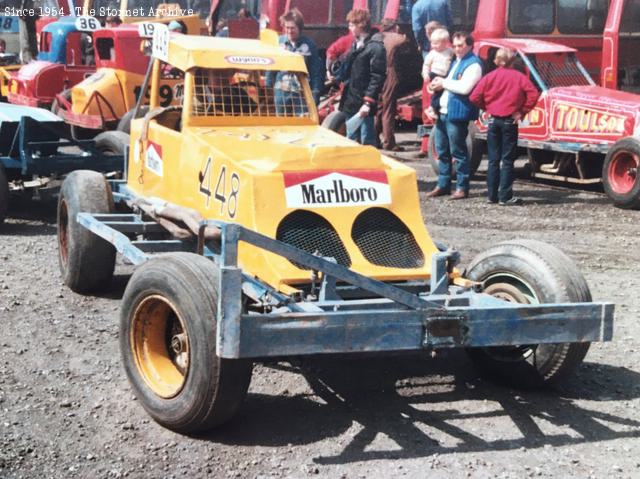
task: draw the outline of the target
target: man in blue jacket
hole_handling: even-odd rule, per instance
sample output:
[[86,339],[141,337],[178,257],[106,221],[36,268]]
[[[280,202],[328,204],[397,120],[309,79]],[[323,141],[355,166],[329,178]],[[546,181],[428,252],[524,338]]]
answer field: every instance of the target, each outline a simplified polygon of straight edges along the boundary
[[424,59],[428,53],[430,48],[429,40],[426,35],[425,28],[426,24],[432,21],[437,21],[447,29],[451,28],[452,24],[452,17],[449,5],[447,0],[418,0],[413,6],[411,12],[412,27],[415,39],[422,54]]
[[[287,50],[300,54],[304,57],[309,75],[309,81],[314,101],[318,103],[324,79],[324,66],[315,43],[308,37],[301,35],[304,25],[304,19],[299,9],[293,8],[280,17],[284,34],[279,37],[279,43]],[[296,115],[306,113],[304,104],[301,100],[302,90],[296,74],[285,72],[279,72],[275,83],[276,95],[276,108],[279,110],[289,109],[293,106]],[[279,114],[284,114],[280,110]]]
[[449,194],[451,189],[452,173],[452,159],[456,160],[456,189],[450,198],[456,200],[468,197],[470,173],[470,162],[469,153],[466,143],[469,122],[478,119],[478,108],[470,102],[469,96],[475,86],[480,80],[482,76],[482,62],[473,52],[473,39],[470,34],[462,32],[455,32],[452,38],[452,47],[456,58],[452,63],[446,78],[437,77],[430,83],[430,89],[434,91],[443,90],[440,100],[440,113],[434,129],[431,134],[435,134],[435,144],[439,165],[438,185],[435,189],[427,193],[427,197],[434,197]]

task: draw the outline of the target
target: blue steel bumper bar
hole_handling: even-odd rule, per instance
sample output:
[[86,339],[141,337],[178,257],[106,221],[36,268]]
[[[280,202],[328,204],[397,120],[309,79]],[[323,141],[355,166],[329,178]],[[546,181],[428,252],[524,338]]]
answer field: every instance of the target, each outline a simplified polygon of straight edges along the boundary
[[[415,294],[357,273],[330,260],[313,255],[235,224],[206,220],[199,227],[218,226],[222,234],[220,255],[214,254],[202,242],[198,247],[219,264],[221,272],[220,276],[217,327],[217,352],[224,358],[249,358],[336,353],[403,351],[458,347],[483,347],[533,344],[607,341],[612,340],[614,305],[609,303],[582,303],[523,305],[505,302],[487,295],[451,286],[445,291],[448,252],[433,254],[431,284],[425,287],[425,293]],[[241,240],[323,273],[318,301],[296,301],[243,273],[237,265],[238,244]],[[160,252],[186,250],[177,242],[132,242],[124,233],[156,228],[153,222],[144,222],[136,215],[95,215],[80,213],[77,218],[81,224],[113,244],[117,250],[136,265],[150,258],[145,252]],[[350,284],[369,292],[372,299],[342,300],[336,294],[336,281]],[[242,309],[242,293],[272,306],[272,312],[264,314],[245,314]]]

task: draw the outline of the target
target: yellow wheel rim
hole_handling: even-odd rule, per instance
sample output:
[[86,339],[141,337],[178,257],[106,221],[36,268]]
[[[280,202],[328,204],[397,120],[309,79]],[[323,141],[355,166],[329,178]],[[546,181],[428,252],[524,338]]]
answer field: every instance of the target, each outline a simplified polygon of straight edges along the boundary
[[135,310],[132,324],[130,340],[134,357],[138,371],[149,388],[157,395],[163,398],[171,398],[178,394],[183,387],[188,373],[190,352],[187,331],[182,320],[173,305],[164,297],[157,295],[152,295],[143,299]]

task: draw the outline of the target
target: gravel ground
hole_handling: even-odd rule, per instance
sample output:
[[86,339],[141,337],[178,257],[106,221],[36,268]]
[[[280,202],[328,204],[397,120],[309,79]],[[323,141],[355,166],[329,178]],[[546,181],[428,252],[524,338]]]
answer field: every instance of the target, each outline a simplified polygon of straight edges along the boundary
[[[119,301],[131,270],[120,264],[111,290],[102,298],[78,296],[64,287],[59,278],[53,206],[50,202],[14,202],[10,217],[0,229],[0,319],[4,332],[0,339],[0,478],[234,477],[427,477],[592,477],[631,478],[640,476],[640,356],[638,315],[640,311],[639,251],[636,247],[639,212],[614,209],[602,193],[550,187],[518,180],[516,190],[525,201],[524,206],[506,207],[485,204],[483,178],[473,181],[470,200],[423,199],[423,217],[432,236],[462,251],[464,266],[478,253],[499,241],[515,238],[535,238],[557,245],[576,261],[589,283],[595,300],[616,302],[615,341],[593,345],[578,372],[554,391],[517,391],[480,380],[464,353],[454,351],[431,358],[416,355],[352,360],[316,359],[256,364],[249,394],[237,417],[222,429],[196,438],[177,435],[153,423],[133,396],[120,363],[117,335]],[[402,154],[404,162],[418,169],[421,196],[433,186],[433,174],[413,152]],[[416,147],[405,137],[404,146]]]

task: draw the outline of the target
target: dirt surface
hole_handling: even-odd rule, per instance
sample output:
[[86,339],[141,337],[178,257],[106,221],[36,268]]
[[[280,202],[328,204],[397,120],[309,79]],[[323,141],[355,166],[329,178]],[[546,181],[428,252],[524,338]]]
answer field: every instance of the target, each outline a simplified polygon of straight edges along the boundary
[[[479,252],[500,241],[515,238],[535,238],[559,246],[576,261],[588,281],[595,300],[616,302],[615,341],[593,345],[578,372],[554,391],[517,391],[480,380],[463,352],[449,352],[432,359],[425,356],[292,361],[256,365],[248,397],[236,418],[223,428],[195,439],[175,434],[154,423],[135,400],[121,366],[117,339],[119,302],[131,269],[119,263],[112,289],[102,298],[78,296],[64,287],[59,277],[53,204],[46,202],[15,202],[6,224],[0,227],[0,478],[218,477],[442,477],[599,477],[640,477],[640,294],[638,234],[639,212],[614,209],[604,195],[519,181],[515,186],[525,205],[506,207],[485,204],[483,177],[472,182],[470,200],[423,199],[423,214],[431,236],[460,250],[466,265]],[[421,196],[433,186],[433,173],[411,152],[402,155],[405,163],[418,169]]]

